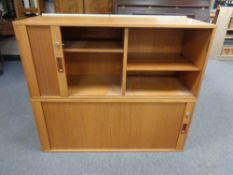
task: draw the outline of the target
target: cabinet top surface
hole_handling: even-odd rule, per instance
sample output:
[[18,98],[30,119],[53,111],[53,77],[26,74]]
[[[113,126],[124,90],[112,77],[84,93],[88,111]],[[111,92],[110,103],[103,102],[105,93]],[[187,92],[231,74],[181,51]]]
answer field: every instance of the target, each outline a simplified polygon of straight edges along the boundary
[[132,15],[63,15],[65,14],[59,15],[50,15],[46,14],[48,15],[34,17],[15,21],[13,25],[45,25],[68,26],[74,26],[107,27],[153,27],[176,28],[214,28],[215,25],[208,23],[188,18],[184,16],[154,16]]

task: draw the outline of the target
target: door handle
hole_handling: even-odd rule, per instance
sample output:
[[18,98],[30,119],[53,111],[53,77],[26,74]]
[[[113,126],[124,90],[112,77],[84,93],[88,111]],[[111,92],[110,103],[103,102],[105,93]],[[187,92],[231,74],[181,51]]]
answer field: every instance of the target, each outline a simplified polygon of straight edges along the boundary
[[186,134],[188,126],[188,125],[189,124],[185,123],[182,125],[181,134]]

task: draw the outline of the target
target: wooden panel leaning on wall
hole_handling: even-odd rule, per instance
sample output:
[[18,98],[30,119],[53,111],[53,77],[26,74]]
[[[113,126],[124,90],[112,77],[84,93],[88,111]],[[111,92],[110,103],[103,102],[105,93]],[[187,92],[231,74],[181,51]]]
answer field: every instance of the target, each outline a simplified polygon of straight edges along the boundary
[[55,5],[55,9],[56,13],[77,13],[96,14],[111,14],[113,9],[113,0],[103,0],[99,1],[93,0],[71,0],[73,1],[67,0],[56,0],[54,1]]
[[44,0],[34,0],[36,1],[32,3],[31,2],[32,6],[25,7],[22,0],[14,0],[14,4],[16,15],[16,16],[18,19],[25,18],[28,16],[37,15],[39,15],[45,12],[45,4]]
[[82,16],[74,17],[65,16],[61,17],[47,16],[33,18],[14,22],[14,27],[32,103],[36,123],[43,151],[179,151],[183,150],[191,122],[192,116],[207,62],[209,47],[214,29],[214,25],[183,17],[121,16],[100,15]]

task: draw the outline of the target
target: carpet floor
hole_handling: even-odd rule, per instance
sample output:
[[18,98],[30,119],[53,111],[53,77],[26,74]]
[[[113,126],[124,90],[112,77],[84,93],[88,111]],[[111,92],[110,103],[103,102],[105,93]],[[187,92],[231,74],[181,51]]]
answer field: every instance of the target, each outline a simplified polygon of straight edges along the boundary
[[201,91],[200,97],[195,112],[189,135],[184,152],[174,153],[45,153],[41,152],[33,118],[24,76],[20,62],[6,62],[4,67],[5,73],[0,78],[0,175],[66,175],[139,175],[229,175],[233,175],[233,61],[220,61],[210,60],[207,69]]

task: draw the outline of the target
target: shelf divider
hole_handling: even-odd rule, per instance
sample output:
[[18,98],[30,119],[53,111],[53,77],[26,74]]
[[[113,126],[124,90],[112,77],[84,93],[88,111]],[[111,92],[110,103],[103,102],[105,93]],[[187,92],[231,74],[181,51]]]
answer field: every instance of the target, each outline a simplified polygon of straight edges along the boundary
[[129,32],[128,28],[125,28],[124,31],[124,48],[123,57],[123,61],[122,76],[122,95],[125,96],[126,90],[126,85],[127,69],[126,71],[127,67],[127,63],[128,49],[128,38]]

